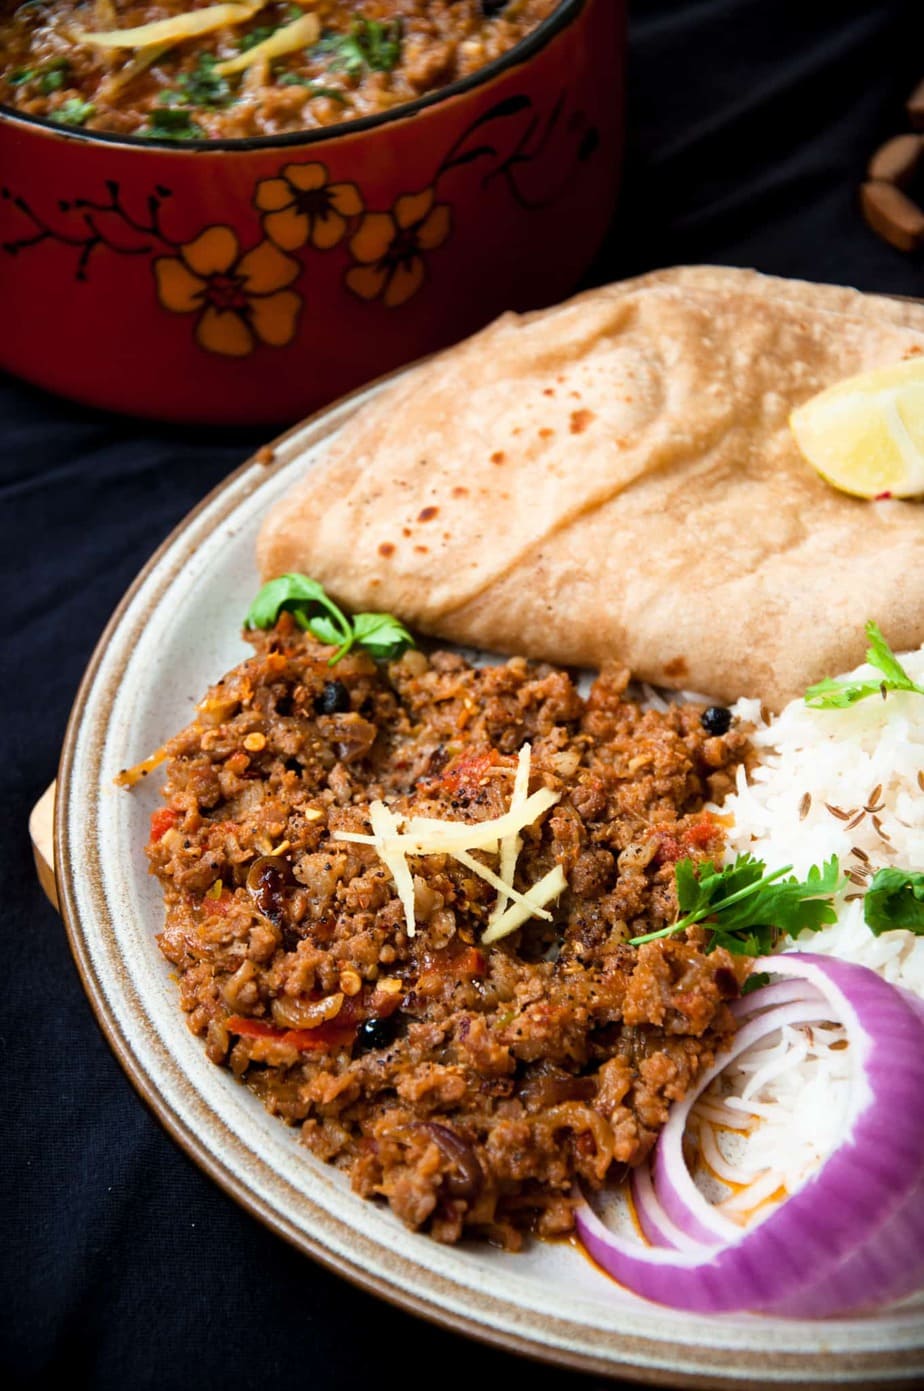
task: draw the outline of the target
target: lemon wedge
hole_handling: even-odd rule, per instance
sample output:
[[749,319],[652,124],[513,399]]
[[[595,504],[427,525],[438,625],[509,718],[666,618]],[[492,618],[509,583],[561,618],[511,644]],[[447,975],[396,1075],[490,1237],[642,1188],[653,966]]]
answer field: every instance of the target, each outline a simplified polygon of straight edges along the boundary
[[800,451],[820,476],[837,489],[862,498],[892,497],[905,498],[924,494],[924,357],[917,357],[903,362],[850,377],[813,396],[792,412],[789,423]]

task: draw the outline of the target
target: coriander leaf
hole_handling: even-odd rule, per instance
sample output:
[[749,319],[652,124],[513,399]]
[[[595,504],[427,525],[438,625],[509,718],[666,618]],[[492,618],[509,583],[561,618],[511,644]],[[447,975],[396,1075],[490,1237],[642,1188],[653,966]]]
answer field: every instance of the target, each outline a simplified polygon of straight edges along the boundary
[[326,34],[314,47],[314,53],[329,55],[329,67],[331,71],[344,71],[353,76],[361,74],[364,68],[373,71],[392,71],[400,59],[402,39],[402,27],[400,18],[390,24],[361,18],[356,19],[347,34]]
[[756,957],[772,952],[775,942],[771,929],[765,929],[761,931],[750,933],[743,937],[737,937],[733,935],[713,930],[704,950],[707,955],[721,946],[733,955]]
[[804,930],[815,931],[837,919],[830,900],[841,884],[838,862],[834,856],[821,867],[811,866],[805,881],[788,875],[791,865],[768,873],[765,864],[747,854],[738,856],[733,864],[719,869],[710,863],[697,864],[687,858],[675,865],[675,882],[681,915],[675,923],[662,930],[631,939],[632,946],[672,935],[696,923],[703,923],[712,932],[706,951],[722,945],[735,954],[760,955],[772,950],[782,935],[794,937]]
[[23,85],[33,80],[38,74],[39,70],[35,69],[17,69],[10,74],[8,79],[10,86],[18,86]]
[[344,634],[338,628],[331,619],[323,615],[308,619],[307,624],[302,624],[319,641],[327,645],[338,647],[344,642]]
[[312,605],[317,605],[326,611],[335,622],[339,642],[348,639],[351,635],[349,620],[329,598],[322,585],[309,577],[299,573],[288,573],[265,584],[254,600],[245,618],[245,627],[266,629],[271,628],[277,621],[280,613],[285,609],[293,612],[303,628],[307,627],[308,608]]
[[78,97],[73,97],[68,99],[59,107],[49,115],[49,119],[59,124],[76,127],[84,125],[95,113],[95,106],[91,103],[85,101]]
[[353,624],[356,642],[362,646],[374,657],[381,660],[394,657],[407,647],[413,646],[413,640],[409,632],[399,620],[387,613],[360,613],[353,616]]
[[806,705],[818,709],[835,709],[848,707],[863,699],[878,695],[884,698],[889,691],[908,691],[924,695],[924,688],[913,681],[895,656],[875,622],[871,620],[865,624],[865,633],[870,644],[865,655],[866,662],[883,673],[883,678],[841,680],[827,677],[806,689],[805,698]]
[[181,106],[215,108],[227,105],[234,100],[230,86],[226,79],[215,71],[217,60],[213,54],[205,53],[199,55],[196,66],[190,71],[179,75],[176,88],[163,90],[157,98],[159,106],[174,107]]
[[902,870],[895,868],[881,868],[874,874],[864,899],[864,919],[874,936],[896,929],[908,930],[919,936],[924,936],[924,873]]
[[66,77],[65,73],[61,69],[58,69],[42,74],[39,80],[39,88],[43,94],[50,94],[55,91],[60,90],[64,85]]
[[[268,39],[278,31],[279,25],[259,25],[242,35],[238,41],[238,48],[240,52],[245,52]],[[299,9],[299,17],[303,13]]]
[[747,978],[744,983],[741,990],[742,995],[748,994],[769,984],[771,979],[770,974],[765,972],[753,972]]
[[405,627],[390,614],[360,613],[352,620],[332,601],[318,582],[303,574],[289,573],[268,582],[261,589],[251,605],[245,618],[245,628],[272,628],[283,611],[291,612],[296,622],[320,641],[337,649],[327,663],[332,666],[343,657],[355,643],[379,661],[397,655],[404,647],[413,645],[413,640]]
[[888,679],[900,682],[910,682],[908,675],[895,656],[875,622],[871,620],[865,626],[865,632],[870,645],[866,653],[867,662],[882,671]]
[[139,131],[141,135],[155,138],[179,140],[199,138],[204,135],[203,128],[193,121],[190,110],[184,107],[168,106],[152,108],[148,124]]

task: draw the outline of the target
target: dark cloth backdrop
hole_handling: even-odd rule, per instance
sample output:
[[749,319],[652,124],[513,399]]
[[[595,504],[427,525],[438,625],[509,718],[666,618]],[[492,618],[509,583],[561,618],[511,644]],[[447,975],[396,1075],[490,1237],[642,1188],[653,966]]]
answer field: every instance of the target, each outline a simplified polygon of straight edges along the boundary
[[[26,830],[29,808],[53,777],[70,704],[94,643],[117,600],[151,552],[194,503],[242,461],[261,440],[241,430],[218,435],[111,417],[53,398],[14,380],[0,382],[0,561],[4,574],[3,854],[2,1092],[3,1109],[0,1364],[7,1385],[148,1388],[239,1388],[310,1385],[318,1391],[380,1383],[383,1377],[443,1382],[451,1371],[462,1384],[528,1376],[533,1387],[580,1387],[592,1378],[534,1364],[423,1322],[354,1288],[271,1235],[199,1172],[135,1096],[96,1025],[69,953],[63,926],[34,881]],[[906,128],[903,104],[924,68],[919,5],[848,0],[636,0],[631,14],[628,165],[621,208],[588,284],[679,261],[722,262],[882,291],[924,295],[924,265],[877,240],[860,219],[856,193],[867,159],[882,139]]]

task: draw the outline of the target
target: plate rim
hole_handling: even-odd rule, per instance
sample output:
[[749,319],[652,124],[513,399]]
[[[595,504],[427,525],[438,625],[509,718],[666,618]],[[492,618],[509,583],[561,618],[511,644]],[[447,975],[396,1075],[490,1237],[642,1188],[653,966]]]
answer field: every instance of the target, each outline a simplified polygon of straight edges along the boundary
[[[242,1208],[282,1239],[343,1279],[401,1309],[435,1325],[527,1359],[574,1370],[651,1385],[707,1390],[752,1391],[772,1385],[788,1385],[830,1391],[847,1385],[872,1391],[901,1385],[924,1373],[924,1348],[913,1348],[907,1368],[896,1362],[895,1351],[858,1349],[826,1353],[822,1375],[805,1378],[805,1351],[774,1352],[777,1368],[768,1367],[766,1351],[696,1343],[691,1345],[625,1330],[617,1335],[599,1329],[597,1351],[590,1346],[592,1331],[548,1312],[544,1323],[550,1332],[561,1325],[558,1340],[515,1328],[509,1318],[503,1327],[478,1316],[473,1290],[464,1288],[465,1307],[427,1298],[418,1286],[411,1289],[327,1248],[323,1234],[316,1236],[247,1185],[157,1090],[122,1026],[95,969],[90,949],[93,928],[82,923],[77,901],[78,858],[71,854],[70,805],[78,742],[90,713],[97,723],[92,743],[99,751],[105,722],[99,719],[111,706],[117,673],[97,692],[100,670],[112,639],[119,633],[141,590],[159,570],[171,551],[207,512],[216,511],[215,526],[242,505],[276,469],[289,465],[279,454],[297,437],[304,437],[306,449],[320,444],[342,427],[363,403],[419,364],[414,362],[369,382],[317,411],[264,444],[199,500],[179,521],[143,565],[113,611],[95,645],[72,704],[60,753],[54,829],[55,870],[62,916],[72,957],[98,1026],[139,1097],[183,1152]],[[323,1211],[323,1222],[353,1230],[342,1218]],[[102,884],[91,867],[88,871],[97,899],[102,902]],[[446,1287],[460,1288],[451,1276],[439,1275]]]

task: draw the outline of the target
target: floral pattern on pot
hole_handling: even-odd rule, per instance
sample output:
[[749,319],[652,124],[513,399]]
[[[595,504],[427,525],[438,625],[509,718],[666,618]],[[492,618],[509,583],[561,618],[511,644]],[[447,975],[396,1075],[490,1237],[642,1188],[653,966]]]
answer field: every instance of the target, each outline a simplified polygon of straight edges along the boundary
[[272,241],[264,240],[242,256],[234,229],[216,225],[203,230],[193,241],[180,246],[178,255],[154,258],[153,267],[160,304],[174,313],[197,313],[196,340],[205,350],[240,357],[251,353],[258,342],[277,347],[292,341],[303,298],[288,288],[301,272],[300,262],[284,254]]
[[366,300],[381,298],[386,308],[398,307],[416,293],[425,279],[425,262],[421,252],[437,249],[449,237],[451,229],[451,211],[448,204],[435,202],[434,189],[428,188],[417,194],[406,194],[397,198],[390,213],[373,212],[365,214],[349,245],[350,251],[358,265],[346,272],[345,283],[353,293]]
[[347,233],[351,220],[364,213],[363,195],[353,182],[329,183],[327,167],[319,162],[284,165],[278,177],[258,181],[254,200],[255,206],[263,213],[262,222],[265,235],[284,251],[298,250],[309,244],[319,250],[327,250],[337,245]]
[[[145,198],[143,214],[128,208],[117,180],[105,181],[105,195],[57,199],[57,213],[66,223],[55,225],[26,200],[4,187],[2,197],[28,225],[26,232],[2,243],[3,252],[15,256],[51,240],[76,251],[75,279],[87,281],[91,261],[98,253],[149,258],[158,303],[167,313],[194,318],[194,341],[204,352],[240,359],[262,347],[281,348],[295,340],[305,302],[295,283],[308,274],[305,256],[344,248],[347,254],[341,282],[352,297],[396,311],[420,292],[428,277],[430,259],[451,239],[454,221],[451,203],[438,198],[439,183],[452,169],[476,165],[482,188],[499,179],[521,209],[539,209],[566,197],[571,177],[596,148],[597,133],[578,107],[567,113],[567,95],[563,90],[542,114],[527,94],[510,96],[494,104],[468,126],[445,153],[427,187],[399,194],[388,209],[371,209],[357,183],[332,179],[327,165],[317,160],[284,163],[274,176],[257,180],[250,200],[260,219],[261,240],[244,250],[238,231],[225,224],[207,224],[186,240],[170,235],[162,215],[172,190],[159,184]],[[557,159],[553,183],[541,187],[546,148],[562,133],[573,149],[563,174]],[[530,167],[539,172],[539,192],[525,189],[520,180]]]

